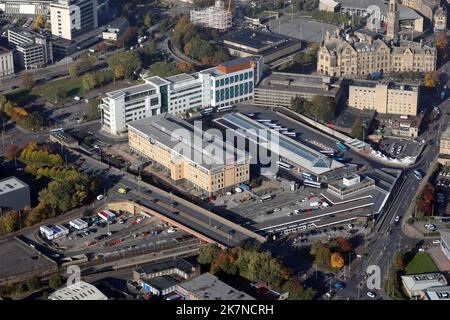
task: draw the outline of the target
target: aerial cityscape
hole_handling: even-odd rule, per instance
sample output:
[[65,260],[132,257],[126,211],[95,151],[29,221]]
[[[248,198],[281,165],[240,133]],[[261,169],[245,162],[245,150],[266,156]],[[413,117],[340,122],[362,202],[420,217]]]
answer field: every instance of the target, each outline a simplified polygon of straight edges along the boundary
[[[448,0],[0,0],[0,300],[170,300],[245,301],[328,300],[450,300],[450,116]],[[272,311],[259,305],[259,315]],[[219,311],[203,309],[205,317]],[[184,309],[177,314],[191,314]]]

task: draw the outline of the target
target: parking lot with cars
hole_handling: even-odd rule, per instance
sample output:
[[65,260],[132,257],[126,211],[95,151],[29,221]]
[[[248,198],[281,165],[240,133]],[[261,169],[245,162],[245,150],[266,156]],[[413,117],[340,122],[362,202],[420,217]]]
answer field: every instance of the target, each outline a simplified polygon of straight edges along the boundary
[[448,205],[448,201],[450,189],[450,168],[443,168],[438,174],[436,184],[435,184],[437,188],[436,197],[435,214],[440,216],[444,216],[449,214]]
[[379,149],[384,153],[390,156],[390,157],[400,159],[406,157],[413,157],[417,156],[420,152],[420,143],[413,140],[405,140],[389,138],[385,138],[380,144]]

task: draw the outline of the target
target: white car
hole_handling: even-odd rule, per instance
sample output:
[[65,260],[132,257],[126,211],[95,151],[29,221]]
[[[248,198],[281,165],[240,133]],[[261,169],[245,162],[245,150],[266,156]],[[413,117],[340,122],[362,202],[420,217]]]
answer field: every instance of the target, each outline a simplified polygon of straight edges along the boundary
[[353,229],[353,224],[348,224],[348,228],[351,229]]
[[436,229],[436,226],[433,224],[426,224],[425,227],[426,229],[431,231]]
[[395,223],[398,223],[400,221],[400,217],[398,216],[396,216],[394,220]]
[[367,292],[367,296],[373,299],[376,297],[375,293],[371,292]]
[[104,195],[101,194],[97,196],[97,200],[99,201],[103,199],[104,199]]
[[437,239],[435,240],[433,240],[432,243],[435,244],[440,244],[441,242],[441,240]]
[[168,235],[169,234],[177,232],[177,229],[173,228],[171,228],[167,230]]

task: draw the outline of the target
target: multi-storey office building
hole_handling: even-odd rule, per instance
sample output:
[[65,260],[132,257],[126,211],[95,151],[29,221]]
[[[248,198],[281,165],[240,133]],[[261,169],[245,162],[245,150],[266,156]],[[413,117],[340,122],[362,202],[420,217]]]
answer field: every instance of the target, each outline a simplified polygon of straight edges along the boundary
[[119,135],[126,132],[126,126],[127,122],[149,117],[166,112],[173,114],[199,109],[211,106],[216,107],[231,105],[253,98],[254,88],[261,78],[263,69],[263,58],[259,56],[241,58],[223,63],[217,67],[204,70],[190,75],[186,74],[181,74],[165,78],[159,77],[152,77],[143,79],[146,83],[107,93],[99,107],[102,113],[102,129],[110,134]]
[[58,0],[58,2],[51,4],[50,9],[51,30],[53,35],[69,40],[70,40],[82,34],[93,30],[98,27],[97,6],[97,0]]
[[25,69],[29,69],[42,67],[49,63],[53,63],[53,53],[52,44],[50,40],[47,36],[18,27],[8,29],[8,41],[11,47],[15,48],[15,59],[20,66]]
[[197,129],[192,125],[171,114],[165,113],[153,117],[127,123],[129,144],[131,150],[157,163],[162,169],[166,170],[172,180],[176,183],[188,182],[198,190],[209,195],[230,190],[242,183],[248,182],[250,177],[250,158],[245,151],[238,150],[224,142],[220,138]]
[[345,39],[338,34],[332,35],[328,31],[324,39],[318,52],[317,68],[320,73],[333,76],[366,76],[378,71],[383,73],[396,72],[417,71],[421,72],[434,71],[436,67],[437,52],[435,47],[431,47],[420,42],[402,41],[397,44],[387,43],[380,39],[373,39],[372,37],[354,38],[349,37]]
[[228,30],[232,25],[232,12],[226,9],[225,9],[223,1],[217,0],[214,6],[210,7],[200,10],[190,10],[190,19],[193,24],[198,25],[209,28],[216,29],[221,32]]
[[348,105],[359,109],[368,109],[375,110],[379,113],[386,114],[417,115],[420,91],[419,86],[411,84],[381,83],[383,82],[364,80],[355,80],[349,87],[349,100]]
[[0,77],[1,77],[12,74],[16,71],[14,71],[14,67],[13,56],[12,51],[0,46]]

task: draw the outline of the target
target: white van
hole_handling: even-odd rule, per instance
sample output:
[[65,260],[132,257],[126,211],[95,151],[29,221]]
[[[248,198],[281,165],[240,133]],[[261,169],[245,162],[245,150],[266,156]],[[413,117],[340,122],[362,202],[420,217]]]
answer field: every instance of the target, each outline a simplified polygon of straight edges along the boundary
[[104,197],[105,196],[101,194],[97,196],[97,200],[99,200],[99,201],[103,199]]

